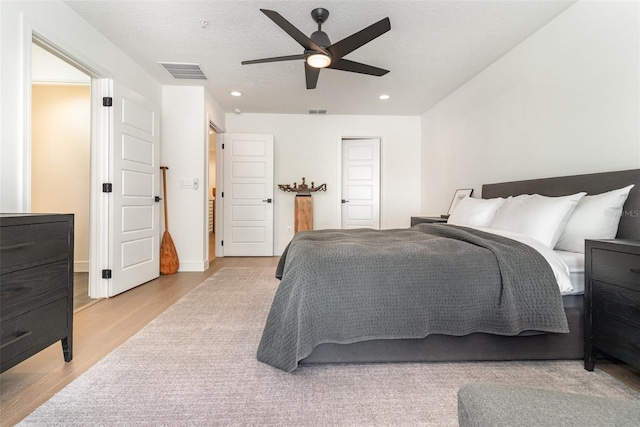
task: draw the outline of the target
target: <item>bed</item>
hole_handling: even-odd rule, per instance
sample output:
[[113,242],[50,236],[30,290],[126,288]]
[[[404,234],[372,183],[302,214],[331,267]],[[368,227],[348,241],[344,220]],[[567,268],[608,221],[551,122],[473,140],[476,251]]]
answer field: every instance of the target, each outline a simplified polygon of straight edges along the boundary
[[[259,360],[287,371],[294,371],[299,363],[393,362],[567,359],[578,359],[583,357],[583,298],[579,290],[572,295],[543,296],[550,300],[544,306],[553,305],[553,297],[559,303],[565,325],[555,318],[553,325],[540,325],[533,323],[523,327],[516,326],[510,329],[490,329],[486,332],[463,333],[464,329],[441,332],[430,330],[425,338],[417,337],[413,334],[399,338],[378,334],[372,334],[366,329],[359,338],[348,337],[342,340],[325,340],[319,338],[302,351],[294,350],[293,361],[289,360],[285,363],[275,362],[268,357],[269,347],[275,349],[288,348],[287,341],[298,340],[297,336],[281,337],[269,343],[265,337],[280,332],[278,323],[268,319],[258,353]],[[637,185],[629,192],[624,205],[617,232],[617,238],[640,239],[640,170],[621,171],[484,185],[482,192],[483,199],[532,194],[557,197],[582,192],[592,195],[618,189],[633,184]],[[473,240],[473,246],[493,247],[503,245],[503,241],[486,235],[483,231],[443,225],[437,226],[427,226],[427,233],[460,235],[462,240]],[[582,280],[579,256],[569,254],[573,259],[573,284],[580,284]],[[416,233],[424,230],[398,230],[400,240],[416,239]],[[340,277],[341,272],[323,266],[316,274]],[[311,323],[319,322],[323,315],[322,309],[306,320]],[[416,263],[416,258],[403,259],[395,257],[394,262]],[[521,276],[537,275],[539,270],[532,270]],[[280,299],[277,293],[270,315],[271,319],[276,302]],[[340,239],[339,235],[331,235],[334,231],[327,231],[331,238]],[[514,263],[515,266],[529,264],[521,260]],[[326,318],[331,319],[336,317],[335,313],[327,313]],[[452,251],[459,247],[459,243],[452,243]],[[516,245],[512,251],[526,250]],[[284,254],[280,272],[288,255]],[[407,282],[407,277],[402,276],[402,283]],[[280,304],[292,304],[289,299]],[[433,297],[427,294],[425,301]],[[495,258],[501,259],[499,252]],[[477,294],[472,300],[482,296]],[[549,289],[550,295],[556,292]]]

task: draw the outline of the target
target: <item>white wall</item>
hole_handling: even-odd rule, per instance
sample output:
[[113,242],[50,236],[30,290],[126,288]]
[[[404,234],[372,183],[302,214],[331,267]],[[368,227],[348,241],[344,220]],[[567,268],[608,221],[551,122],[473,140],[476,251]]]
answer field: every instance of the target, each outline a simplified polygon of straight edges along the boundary
[[438,214],[446,212],[456,188],[475,188],[474,196],[480,197],[481,185],[485,183],[636,168],[640,167],[640,123],[639,12],[637,2],[602,2],[580,1],[522,43],[422,116],[422,214]]
[[[167,190],[169,230],[175,245],[180,262],[179,271],[204,271],[208,266],[208,200],[211,193],[208,176],[209,166],[208,137],[209,119],[219,128],[224,129],[224,113],[203,87],[185,86],[163,86],[162,90],[161,153],[161,165],[167,166]],[[197,189],[180,188],[180,181],[192,181],[198,179],[199,184]]]
[[314,192],[314,229],[340,228],[340,146],[342,137],[382,137],[381,176],[381,228],[407,228],[410,224],[410,216],[420,214],[420,117],[379,116],[331,116],[256,114],[227,114],[226,119],[227,133],[254,133],[273,134],[275,142],[274,235],[274,250],[276,255],[280,254],[293,235],[287,233],[287,226],[294,226],[294,194],[281,192],[276,185],[299,183],[304,175],[308,184],[314,181],[317,185],[327,183],[327,192]]
[[[203,198],[208,189],[208,180],[202,159],[206,152],[206,139],[208,135],[205,131],[206,118],[205,114],[204,87],[163,86],[163,94],[161,130],[162,139],[161,152],[161,165],[169,167],[166,173],[167,189],[163,191],[168,202],[168,228],[173,239],[180,262],[180,271],[202,271],[206,262],[204,249],[206,232],[202,228],[206,220]],[[180,181],[192,181],[198,179],[199,184],[198,189],[188,189],[180,188]]]
[[27,205],[29,185],[25,170],[29,147],[29,118],[30,79],[24,77],[30,75],[31,30],[34,30],[82,62],[98,71],[102,77],[111,77],[160,105],[161,99],[161,87],[155,80],[108,40],[61,1],[0,1],[0,50],[2,57],[0,63],[0,142],[0,212],[25,212]]

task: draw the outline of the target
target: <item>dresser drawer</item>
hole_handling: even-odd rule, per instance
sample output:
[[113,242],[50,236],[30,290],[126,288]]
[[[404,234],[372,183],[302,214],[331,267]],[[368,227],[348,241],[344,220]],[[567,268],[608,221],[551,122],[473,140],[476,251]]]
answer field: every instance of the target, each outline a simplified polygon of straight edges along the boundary
[[8,321],[2,321],[0,336],[0,359],[2,365],[8,364],[13,359],[20,356],[24,353],[32,354],[47,347],[57,340],[72,334],[68,330],[69,320],[67,316],[72,315],[67,309],[68,299],[61,299],[24,314]]
[[71,234],[68,222],[53,222],[14,226],[2,226],[0,234],[0,256],[2,260],[2,270],[19,265],[37,264],[67,256],[69,249]]
[[640,255],[635,254],[611,251],[594,248],[591,253],[591,264],[593,279],[606,282],[612,282],[626,285],[640,290]]
[[2,323],[22,313],[27,312],[53,301],[67,297],[70,291],[69,278],[69,265],[67,260],[62,260],[32,268],[14,271],[10,273],[2,275],[0,286],[0,314]]

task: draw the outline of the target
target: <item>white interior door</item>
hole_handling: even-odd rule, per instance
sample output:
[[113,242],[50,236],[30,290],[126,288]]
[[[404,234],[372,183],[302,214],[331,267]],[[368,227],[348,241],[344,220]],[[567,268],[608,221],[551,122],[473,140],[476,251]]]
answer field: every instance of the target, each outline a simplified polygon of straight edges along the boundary
[[380,229],[380,138],[359,139],[353,138],[342,138],[342,229],[363,228]]
[[223,248],[224,256],[273,256],[273,190],[274,186],[273,157],[273,135],[253,134],[224,134],[224,183],[224,225]]
[[110,156],[112,191],[109,207],[110,215],[110,246],[109,261],[111,272],[109,287],[109,297],[118,294],[155,278],[159,276],[159,203],[155,201],[155,196],[160,194],[159,187],[159,108],[151,102],[133,91],[123,87],[114,82],[112,115],[113,125],[112,151]]

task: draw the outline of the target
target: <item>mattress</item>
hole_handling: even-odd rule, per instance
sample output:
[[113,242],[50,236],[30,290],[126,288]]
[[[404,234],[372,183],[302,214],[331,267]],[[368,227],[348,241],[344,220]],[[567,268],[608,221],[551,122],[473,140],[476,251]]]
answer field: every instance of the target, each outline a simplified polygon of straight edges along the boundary
[[580,295],[584,293],[585,281],[584,275],[585,263],[585,257],[583,253],[580,253],[554,250],[554,251],[567,266],[569,269],[569,277],[574,290],[565,294],[567,295]]

